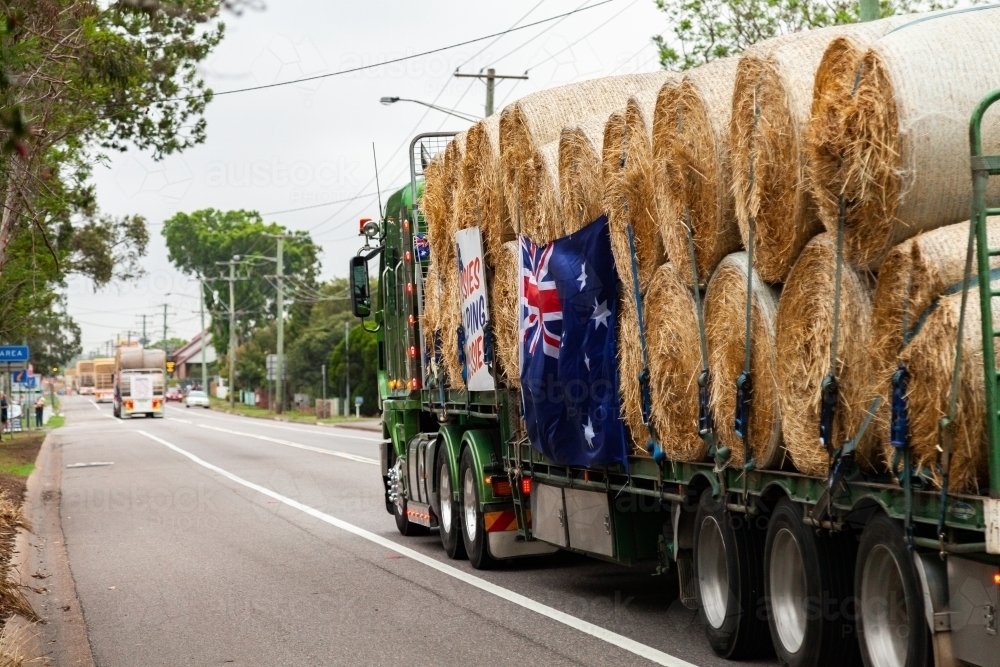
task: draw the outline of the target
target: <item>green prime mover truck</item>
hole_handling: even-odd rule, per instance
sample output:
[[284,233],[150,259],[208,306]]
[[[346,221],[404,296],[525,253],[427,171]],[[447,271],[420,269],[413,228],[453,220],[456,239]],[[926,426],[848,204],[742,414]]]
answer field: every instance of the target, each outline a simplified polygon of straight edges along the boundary
[[[990,492],[977,496],[869,480],[833,468],[827,480],[778,470],[739,470],[713,463],[708,448],[705,463],[679,463],[657,458],[631,457],[628,466],[591,469],[554,465],[531,447],[521,420],[519,395],[499,382],[497,391],[479,392],[444,385],[431,369],[421,330],[422,288],[428,265],[420,201],[423,169],[452,135],[437,133],[418,135],[410,145],[411,183],[390,198],[382,221],[362,221],[365,245],[349,263],[354,314],[378,337],[379,386],[385,442],[380,449],[386,508],[404,536],[437,530],[449,558],[468,557],[475,568],[489,568],[506,559],[570,550],[625,565],[654,560],[658,572],[678,576],[681,602],[697,611],[712,648],[718,655],[737,660],[775,651],[781,663],[795,667],[864,663],[868,667],[1000,665],[1000,620],[1000,407],[990,300],[1000,295],[990,289],[989,260],[1000,251],[987,245],[985,218],[1000,212],[985,206],[986,181],[1000,172],[1000,156],[981,156],[980,126],[984,111],[1000,98],[998,90],[980,102],[970,124],[973,192],[970,250],[975,242],[976,277],[969,259],[965,280],[967,298],[976,298],[969,285],[978,283],[982,311]],[[949,421],[941,423],[942,465],[947,466]],[[378,259],[378,281],[370,281],[368,265]]]

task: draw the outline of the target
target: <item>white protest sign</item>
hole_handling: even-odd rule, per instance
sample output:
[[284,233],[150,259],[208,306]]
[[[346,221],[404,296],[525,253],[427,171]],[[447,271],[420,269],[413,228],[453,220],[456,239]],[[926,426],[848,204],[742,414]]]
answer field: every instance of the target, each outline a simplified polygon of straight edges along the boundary
[[467,374],[467,388],[471,391],[491,391],[495,389],[494,381],[485,362],[485,328],[489,320],[489,314],[480,231],[478,227],[473,227],[456,232],[456,237],[460,285],[460,310],[465,333],[465,351]]

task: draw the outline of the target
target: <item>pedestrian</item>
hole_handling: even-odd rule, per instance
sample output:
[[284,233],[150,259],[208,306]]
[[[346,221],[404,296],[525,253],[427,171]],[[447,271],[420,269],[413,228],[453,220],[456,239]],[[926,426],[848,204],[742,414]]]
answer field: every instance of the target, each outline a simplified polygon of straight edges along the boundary
[[43,415],[45,403],[45,399],[41,395],[35,403],[35,408],[36,428],[41,428],[43,425]]
[[3,432],[7,430],[8,412],[9,405],[6,397],[4,393],[0,391],[0,439],[1,441]]

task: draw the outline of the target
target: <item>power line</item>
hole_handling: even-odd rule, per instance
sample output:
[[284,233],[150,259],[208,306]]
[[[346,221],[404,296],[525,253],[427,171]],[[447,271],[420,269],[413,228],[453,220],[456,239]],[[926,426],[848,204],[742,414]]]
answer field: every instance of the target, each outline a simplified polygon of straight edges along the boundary
[[[518,31],[564,18],[577,13],[616,1],[617,0],[602,0],[602,2],[586,7],[582,6],[568,12],[523,25],[509,28],[503,31],[415,54],[400,57],[380,62],[308,77],[244,88],[211,93],[213,97],[262,90],[318,80],[357,72],[372,69],[429,55],[506,35],[511,32]],[[163,101],[184,101],[192,99],[202,99],[204,95],[191,95],[174,98],[170,98]]]
[[607,25],[626,11],[636,4],[640,0],[634,0],[631,3],[609,18],[603,21],[596,27],[573,42],[540,62],[527,68],[526,71],[529,71],[546,63],[552,60],[573,47]]
[[[600,2],[594,5],[586,6],[590,0],[585,0],[582,4],[575,9],[559,17],[554,17],[561,19],[530,38],[517,47],[500,57],[490,62],[492,66],[511,55],[555,27],[563,19],[573,14],[600,6],[607,2]],[[530,25],[538,25],[537,24],[528,24]]]
[[395,189],[390,190],[383,190],[380,192],[372,192],[343,199],[325,202],[301,207],[282,210],[263,213],[259,214],[263,217],[266,216],[271,216],[300,211],[314,209],[337,204],[346,203],[367,197],[373,197],[382,194],[392,193]]
[[[476,58],[492,46],[502,38],[503,34],[485,46],[472,56],[469,58],[456,68],[456,71],[460,69]],[[515,27],[537,9],[545,0],[539,0],[539,2],[513,24],[511,28]]]

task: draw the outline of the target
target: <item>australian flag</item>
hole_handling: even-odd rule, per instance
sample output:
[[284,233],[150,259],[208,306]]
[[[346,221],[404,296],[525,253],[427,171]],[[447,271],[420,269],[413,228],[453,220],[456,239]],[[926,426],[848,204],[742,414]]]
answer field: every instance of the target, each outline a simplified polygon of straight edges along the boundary
[[520,236],[520,374],[524,415],[531,444],[553,462],[561,465],[596,466],[627,462],[627,450],[620,415],[616,347],[617,275],[611,251],[607,216],[602,216],[579,231],[539,247],[526,237]]

